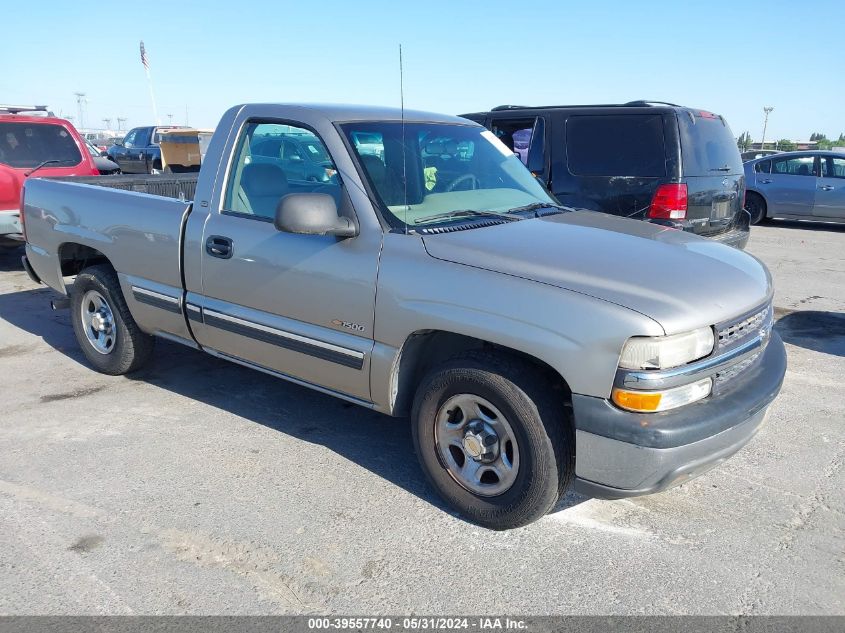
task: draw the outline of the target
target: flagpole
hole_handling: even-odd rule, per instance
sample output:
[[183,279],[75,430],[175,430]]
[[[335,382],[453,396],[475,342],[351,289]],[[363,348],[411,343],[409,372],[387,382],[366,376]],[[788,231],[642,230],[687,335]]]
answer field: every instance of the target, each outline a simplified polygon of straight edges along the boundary
[[140,50],[141,62],[145,69],[153,111],[155,124],[160,125],[161,123],[158,116],[156,103],[149,65],[143,40],[140,43]]
[[161,122],[158,116],[155,95],[150,73],[149,68],[146,68],[146,77],[147,77],[152,107],[154,115],[155,124],[160,126]]

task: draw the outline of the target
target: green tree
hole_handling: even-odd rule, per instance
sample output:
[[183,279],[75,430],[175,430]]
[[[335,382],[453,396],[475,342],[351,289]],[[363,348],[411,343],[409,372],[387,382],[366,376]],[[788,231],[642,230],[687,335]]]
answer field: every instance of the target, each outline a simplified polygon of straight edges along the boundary
[[746,131],[741,134],[737,140],[737,145],[740,151],[747,151],[752,142],[749,132]]
[[788,139],[780,139],[777,143],[777,149],[784,151],[792,151],[796,149],[796,144]]

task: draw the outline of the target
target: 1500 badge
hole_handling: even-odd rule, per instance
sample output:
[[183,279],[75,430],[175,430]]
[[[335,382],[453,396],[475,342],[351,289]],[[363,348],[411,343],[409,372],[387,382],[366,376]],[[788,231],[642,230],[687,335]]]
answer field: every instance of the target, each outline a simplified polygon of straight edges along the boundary
[[333,325],[355,331],[362,332],[365,330],[365,326],[355,323],[341,320],[337,319],[330,321]]

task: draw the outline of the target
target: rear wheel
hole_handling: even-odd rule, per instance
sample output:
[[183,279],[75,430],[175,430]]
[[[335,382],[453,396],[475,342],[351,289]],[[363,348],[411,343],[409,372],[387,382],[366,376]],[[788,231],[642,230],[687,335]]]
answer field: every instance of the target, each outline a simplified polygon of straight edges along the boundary
[[123,296],[116,273],[107,264],[87,267],[77,276],[70,292],[71,319],[76,337],[87,359],[96,370],[109,375],[121,375],[137,370],[147,362],[153,350],[154,339],[140,330],[129,311]]
[[518,358],[486,352],[469,352],[433,369],[422,382],[415,398],[412,414],[414,444],[422,467],[430,481],[444,499],[467,519],[485,527],[499,530],[519,527],[535,521],[552,509],[567,488],[574,469],[574,445],[571,426],[561,396],[539,368]]
[[754,192],[749,192],[746,194],[745,209],[750,215],[750,224],[755,225],[762,223],[766,218],[766,203],[762,196]]

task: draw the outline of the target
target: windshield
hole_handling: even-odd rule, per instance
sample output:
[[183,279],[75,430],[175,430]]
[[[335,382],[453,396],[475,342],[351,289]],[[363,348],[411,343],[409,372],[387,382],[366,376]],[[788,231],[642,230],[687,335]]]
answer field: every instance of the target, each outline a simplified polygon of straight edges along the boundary
[[0,162],[14,168],[33,168],[47,160],[56,161],[51,167],[74,166],[80,163],[82,159],[79,149],[67,129],[60,125],[40,123],[8,122],[0,122]]
[[[555,201],[525,167],[518,157],[490,132],[480,127],[456,124],[405,122],[403,151],[403,123],[395,122],[365,122],[342,124],[341,128],[353,147],[382,208],[382,212],[389,225],[398,228],[412,228],[423,223],[431,227],[439,222],[429,222],[433,216],[462,211],[492,212],[502,214],[514,208],[538,203],[554,205]],[[439,223],[456,221],[446,216]]]

